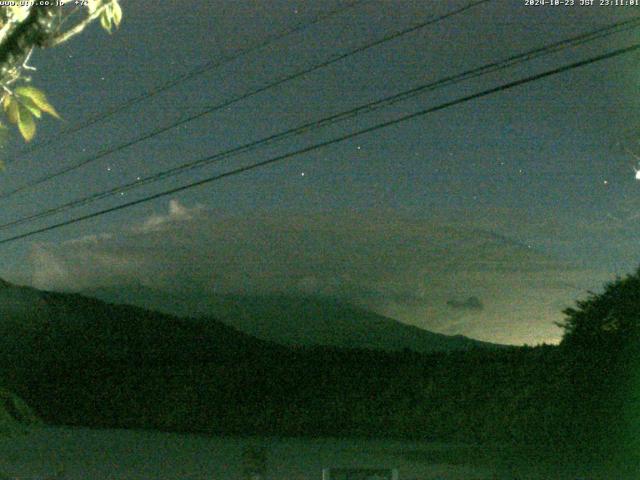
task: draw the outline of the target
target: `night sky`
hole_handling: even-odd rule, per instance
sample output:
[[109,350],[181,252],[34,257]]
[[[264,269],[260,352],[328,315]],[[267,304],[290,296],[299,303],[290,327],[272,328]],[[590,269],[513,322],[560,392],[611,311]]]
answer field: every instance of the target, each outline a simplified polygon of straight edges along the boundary
[[[2,246],[2,278],[40,288],[78,290],[95,286],[140,283],[148,287],[207,293],[293,293],[337,295],[403,321],[436,331],[510,343],[557,342],[562,332],[552,323],[562,319],[561,310],[618,273],[634,270],[640,261],[640,186],[633,170],[640,165],[631,154],[638,131],[639,53],[631,53],[478,99],[249,172]],[[64,120],[42,120],[30,154],[17,134],[3,152],[8,169],[0,175],[0,195],[99,152],[391,33],[465,5],[468,1],[369,1],[351,6],[343,1],[239,0],[184,2],[123,2],[124,20],[120,30],[109,35],[96,25],[67,44],[34,54],[34,84],[46,92]],[[1,200],[0,223],[4,223],[408,89],[640,14],[640,6],[526,6],[524,0],[494,0],[336,63],[106,157],[41,185]],[[262,160],[473,93],[638,42],[640,29],[634,29],[426,94],[382,109],[39,221],[0,231],[1,239]],[[182,83],[82,131],[66,135],[65,130],[207,63],[223,59],[342,6],[343,12]],[[471,296],[479,298],[483,308],[463,308]],[[37,146],[57,137],[56,143]]]

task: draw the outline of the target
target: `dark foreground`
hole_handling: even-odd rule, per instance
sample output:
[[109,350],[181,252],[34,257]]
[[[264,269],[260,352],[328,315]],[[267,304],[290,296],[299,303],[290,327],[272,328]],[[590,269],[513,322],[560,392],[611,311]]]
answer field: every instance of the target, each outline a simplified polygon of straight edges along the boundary
[[263,448],[266,454],[266,473],[271,480],[320,480],[323,467],[385,467],[398,469],[401,480],[514,480],[560,480],[616,478],[624,480],[637,477],[612,477],[603,471],[597,472],[587,465],[575,465],[568,459],[551,458],[552,452],[516,452],[511,449],[430,442],[320,438],[310,439],[263,437],[213,437],[134,431],[47,428],[0,440],[0,470],[9,478],[34,479],[57,475],[59,479],[82,480],[89,478],[97,480],[152,479],[172,480],[192,479],[243,480],[243,455],[248,449]]

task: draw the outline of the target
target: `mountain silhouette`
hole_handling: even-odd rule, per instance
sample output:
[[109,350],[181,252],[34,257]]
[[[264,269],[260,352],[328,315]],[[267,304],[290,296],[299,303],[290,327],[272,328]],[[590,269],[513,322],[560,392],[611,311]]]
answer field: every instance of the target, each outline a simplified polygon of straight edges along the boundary
[[412,326],[339,300],[327,297],[283,295],[239,295],[183,296],[146,288],[139,285],[128,287],[106,287],[83,291],[85,295],[116,304],[129,304],[178,316],[212,317],[240,331],[257,338],[289,346],[305,346],[318,345],[345,348],[361,348],[391,351],[407,349],[422,353],[461,350],[477,347],[492,347],[491,343],[477,341],[460,335],[445,335]]

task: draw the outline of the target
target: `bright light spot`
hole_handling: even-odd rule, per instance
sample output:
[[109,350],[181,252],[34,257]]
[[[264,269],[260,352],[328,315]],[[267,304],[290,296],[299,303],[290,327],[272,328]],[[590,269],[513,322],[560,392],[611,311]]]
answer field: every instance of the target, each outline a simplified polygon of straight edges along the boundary
[[640,169],[636,170],[635,171],[635,178],[636,180],[640,180]]
[[305,176],[305,172],[301,172],[301,176]]
[[[609,181],[605,180],[603,181],[604,185],[607,185],[609,183],[607,182]],[[636,177],[637,179],[637,176]]]
[[361,146],[357,146],[357,150],[361,150],[362,147]]

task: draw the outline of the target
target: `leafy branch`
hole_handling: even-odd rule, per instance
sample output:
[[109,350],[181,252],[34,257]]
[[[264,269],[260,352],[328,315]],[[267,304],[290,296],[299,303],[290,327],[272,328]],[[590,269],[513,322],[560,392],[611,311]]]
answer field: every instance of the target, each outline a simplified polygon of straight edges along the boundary
[[30,85],[25,85],[16,88],[14,91],[6,91],[2,100],[2,106],[6,114],[9,121],[17,126],[24,139],[28,142],[32,140],[36,131],[36,119],[40,119],[44,112],[54,117],[59,119],[60,117],[55,109],[49,102],[44,92]]
[[[9,122],[16,125],[25,141],[32,141],[36,131],[36,122],[45,113],[56,118],[60,117],[43,92],[30,85],[31,78],[25,75],[25,71],[36,70],[27,63],[35,47],[46,48],[57,46],[69,40],[83,31],[92,22],[99,19],[101,26],[109,33],[120,25],[122,18],[122,10],[118,0],[87,0],[81,9],[55,5],[26,5],[0,6],[0,91],[4,91],[0,99],[5,114]],[[0,143],[8,127],[0,123]],[[75,20],[73,26],[64,28],[71,20]],[[12,88],[15,83],[18,87]]]
[[59,45],[82,32],[90,23],[99,18],[102,27],[110,34],[114,25],[118,29],[122,19],[122,10],[118,0],[91,0],[87,5],[88,15],[81,20],[74,26],[50,39],[47,44],[48,48]]

